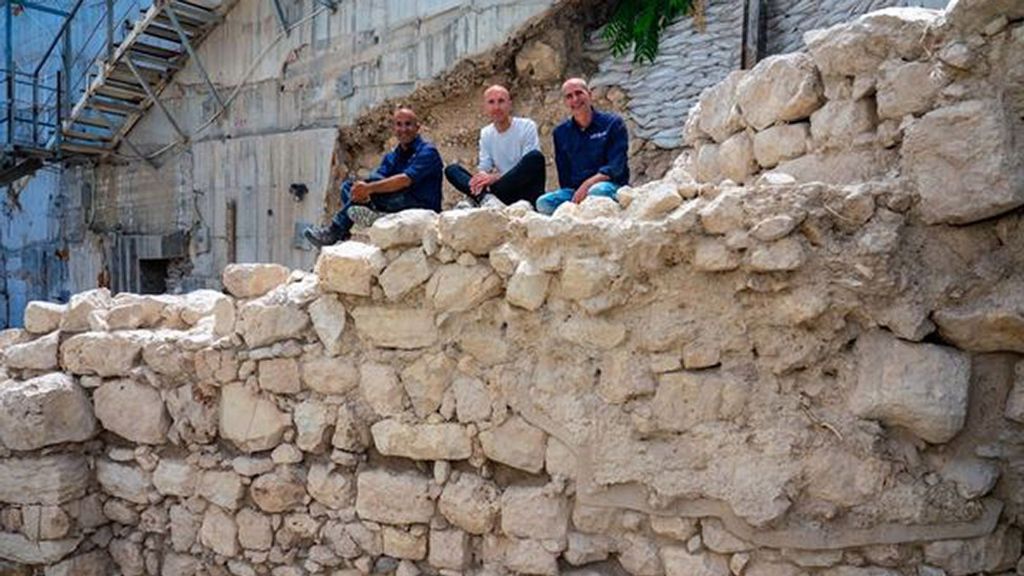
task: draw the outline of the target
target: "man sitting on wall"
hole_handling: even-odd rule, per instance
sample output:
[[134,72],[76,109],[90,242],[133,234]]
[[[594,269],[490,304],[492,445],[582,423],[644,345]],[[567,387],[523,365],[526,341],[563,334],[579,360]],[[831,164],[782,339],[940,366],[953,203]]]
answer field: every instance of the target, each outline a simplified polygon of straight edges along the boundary
[[466,207],[477,205],[496,206],[511,204],[520,200],[526,200],[533,204],[544,190],[546,176],[545,161],[540,149],[537,127],[533,120],[511,116],[512,103],[510,94],[504,86],[494,85],[485,90],[483,97],[483,109],[493,122],[480,130],[478,172],[474,175],[457,163],[449,165],[445,170],[446,179],[457,189],[468,196],[460,205]]
[[341,189],[342,207],[327,226],[311,227],[304,230],[304,236],[315,246],[320,247],[346,240],[350,237],[350,230],[354,223],[369,227],[383,213],[392,213],[415,208],[420,208],[440,211],[443,164],[439,152],[433,144],[419,136],[419,124],[415,113],[409,108],[399,108],[393,115],[392,131],[400,144],[384,156],[380,166],[365,180],[343,182]]
[[628,153],[628,134],[624,121],[617,115],[596,110],[592,107],[590,90],[584,79],[571,78],[562,85],[562,96],[572,116],[556,127],[553,134],[558,175],[560,189],[540,196],[536,201],[537,211],[550,215],[564,202],[571,201],[579,203],[588,196],[604,196],[615,199],[618,188],[629,183]]

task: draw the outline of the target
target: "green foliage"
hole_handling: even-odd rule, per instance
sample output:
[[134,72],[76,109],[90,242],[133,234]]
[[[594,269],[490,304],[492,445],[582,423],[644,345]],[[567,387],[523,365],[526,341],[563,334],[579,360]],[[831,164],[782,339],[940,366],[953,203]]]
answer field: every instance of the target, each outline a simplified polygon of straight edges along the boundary
[[660,35],[665,28],[678,17],[700,6],[694,6],[696,0],[620,0],[611,20],[604,29],[604,36],[611,44],[612,53],[617,56],[626,54],[632,46],[634,62],[651,62],[657,54]]

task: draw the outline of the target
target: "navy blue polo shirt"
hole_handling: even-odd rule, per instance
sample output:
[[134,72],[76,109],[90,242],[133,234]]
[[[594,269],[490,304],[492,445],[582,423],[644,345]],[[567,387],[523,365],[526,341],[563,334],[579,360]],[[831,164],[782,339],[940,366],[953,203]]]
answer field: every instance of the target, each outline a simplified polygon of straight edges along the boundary
[[400,192],[411,194],[424,208],[441,211],[443,164],[440,154],[434,145],[418,135],[406,149],[399,145],[384,156],[379,167],[368,180],[377,180],[405,173],[412,181],[412,185]]
[[598,173],[608,176],[611,182],[620,186],[628,184],[630,174],[628,164],[628,133],[624,122],[621,117],[611,113],[602,112],[594,109],[591,123],[585,129],[581,129],[571,117],[556,127],[553,134],[559,183],[560,188],[576,189],[585,180]]

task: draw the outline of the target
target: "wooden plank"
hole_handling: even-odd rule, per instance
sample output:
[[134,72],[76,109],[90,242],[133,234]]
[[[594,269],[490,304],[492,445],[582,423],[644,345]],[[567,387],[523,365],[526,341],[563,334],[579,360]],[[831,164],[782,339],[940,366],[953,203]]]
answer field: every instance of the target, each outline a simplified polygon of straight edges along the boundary
[[744,0],[744,23],[741,50],[741,69],[751,69],[762,59],[766,56],[766,33],[767,13],[766,0]]

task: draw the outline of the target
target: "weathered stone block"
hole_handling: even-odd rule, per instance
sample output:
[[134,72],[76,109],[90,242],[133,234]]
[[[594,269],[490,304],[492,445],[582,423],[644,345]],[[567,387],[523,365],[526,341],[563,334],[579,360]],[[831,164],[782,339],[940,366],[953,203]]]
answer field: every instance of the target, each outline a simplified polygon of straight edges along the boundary
[[127,376],[141,354],[141,345],[135,340],[119,334],[99,333],[92,332],[73,336],[65,341],[61,347],[62,363],[65,370],[74,374],[93,374],[105,377]]
[[202,544],[221,556],[231,557],[238,553],[237,535],[238,529],[233,517],[216,506],[209,506],[205,512],[199,534],[199,539]]
[[499,511],[499,490],[494,484],[472,473],[462,473],[457,480],[447,483],[438,502],[440,512],[449,522],[471,534],[486,534],[494,527]]
[[699,114],[697,125],[702,132],[708,135],[717,142],[723,142],[730,136],[743,128],[743,118],[737,104],[737,89],[746,72],[742,71],[733,71],[721,82],[710,88],[704,90],[701,94],[699,100]]
[[1024,353],[1024,292],[1020,288],[1019,280],[1011,280],[995,285],[987,296],[958,306],[938,310],[932,316],[943,338],[962,349],[975,352],[989,352],[1006,351]]
[[281,303],[270,297],[270,295],[248,302],[240,308],[237,329],[248,347],[255,348],[266,346],[284,340],[298,338],[310,324],[310,317],[296,305]]
[[226,470],[206,470],[200,478],[197,489],[197,494],[206,500],[226,510],[236,510],[240,505],[245,494],[245,488],[239,475],[232,471]]
[[91,483],[92,475],[86,460],[82,455],[63,454],[35,457],[15,457],[0,459],[0,502],[16,504],[32,504],[55,505],[64,503],[84,496]]
[[291,422],[289,415],[279,410],[275,404],[240,384],[232,384],[222,388],[221,393],[219,424],[220,436],[234,443],[239,449],[249,453],[274,448],[281,440],[285,430]]
[[761,61],[743,77],[735,90],[738,104],[746,123],[759,131],[781,122],[789,122],[809,117],[824,101],[823,85],[811,58],[806,53],[794,53],[771,56]]
[[156,489],[160,494],[176,496],[183,498],[187,498],[193,495],[199,480],[199,471],[184,460],[161,459],[153,473],[152,480]]
[[20,382],[11,380],[0,384],[0,444],[12,450],[32,450],[65,442],[80,442],[91,438],[97,430],[91,404],[83,390],[71,377],[60,373],[54,373]]
[[332,295],[324,295],[314,301],[308,308],[308,312],[313,324],[314,330],[329,355],[338,355],[341,350],[341,341],[346,323],[346,311],[344,306],[338,298]]
[[512,486],[505,490],[501,498],[501,527],[504,534],[525,538],[560,540],[565,539],[571,509],[566,499],[558,494],[551,495],[544,487],[532,487]]
[[357,476],[357,487],[356,510],[360,517],[367,520],[390,524],[403,524],[428,523],[434,512],[434,501],[436,497],[431,490],[431,480],[424,476],[408,472],[393,472],[385,469],[366,470]]
[[304,360],[301,366],[301,377],[305,387],[323,395],[332,396],[342,396],[359,385],[359,371],[349,358],[318,357]]
[[306,490],[312,498],[323,505],[333,509],[341,509],[352,506],[355,486],[351,477],[334,468],[334,464],[315,464],[308,469]]
[[387,263],[382,251],[379,247],[353,241],[349,241],[323,248],[317,261],[314,272],[318,276],[321,288],[326,291],[365,296],[370,294],[371,284]]
[[532,311],[542,306],[547,296],[551,276],[530,261],[522,261],[517,265],[514,273],[509,279],[506,291],[506,299],[513,305]]
[[472,552],[469,545],[469,539],[467,533],[460,530],[431,530],[429,537],[429,552],[428,563],[435,568],[455,570],[464,570],[472,558]]
[[109,290],[105,288],[99,288],[72,295],[66,312],[61,320],[60,329],[66,332],[82,332],[90,329],[89,318],[94,311],[107,309],[113,304]]
[[666,576],[730,576],[731,572],[727,561],[724,557],[710,553],[691,553],[682,547],[669,546],[661,549],[661,556]]
[[899,58],[908,61],[915,61],[924,55],[925,46],[920,39],[925,36],[930,27],[935,26],[941,15],[941,11],[921,8],[886,8],[871,12],[854,20],[824,29],[814,30],[804,34],[804,40],[815,63],[823,76],[854,76],[874,73],[885,60]]
[[708,272],[720,272],[734,270],[740,266],[740,255],[728,248],[724,241],[717,238],[701,237],[697,241],[694,254],[693,264],[695,269]]
[[476,255],[485,255],[504,241],[508,224],[508,216],[502,211],[489,209],[445,211],[441,214],[438,221],[438,236],[441,243],[450,247],[457,252],[469,252]]
[[460,460],[468,458],[472,452],[472,446],[470,434],[465,427],[452,423],[426,424],[405,424],[393,419],[388,419],[377,422],[370,428],[376,448],[381,454],[419,460]]
[[436,342],[438,335],[433,313],[424,309],[369,307],[360,307],[352,311],[358,333],[372,344],[382,348],[415,349],[427,347]]
[[810,141],[810,124],[805,122],[772,126],[754,135],[753,140],[753,154],[759,165],[765,168],[772,168],[784,161],[799,157],[806,153],[809,149]]
[[113,496],[138,504],[149,504],[148,497],[153,488],[151,474],[136,466],[116,462],[100,458],[96,463],[96,478],[103,490]]
[[167,433],[171,423],[159,391],[151,386],[128,379],[118,379],[105,382],[96,390],[93,397],[95,406],[96,416],[105,428],[132,442],[143,444],[161,444],[165,442]]
[[30,301],[25,308],[23,319],[25,331],[35,334],[47,334],[58,329],[62,319],[68,308],[68,304],[60,304],[42,301]]
[[437,224],[438,215],[434,211],[425,209],[411,209],[387,215],[379,219],[367,231],[371,242],[382,249],[387,249],[400,246],[417,245],[421,243],[425,234],[433,233]]
[[857,136],[874,130],[878,122],[874,101],[866,98],[856,100],[831,100],[811,115],[810,128],[812,139],[821,146],[834,148],[849,147]]
[[429,279],[434,272],[434,268],[421,249],[417,247],[403,253],[389,264],[380,276],[379,281],[387,299],[394,301],[399,300]]
[[294,407],[292,414],[296,432],[295,445],[303,451],[317,453],[323,451],[329,443],[331,430],[336,418],[336,408],[313,400],[307,400]]
[[229,293],[237,298],[250,298],[262,296],[271,290],[287,282],[290,273],[289,269],[279,264],[261,263],[242,263],[240,264],[230,264],[224,268],[222,277],[223,285]]
[[281,394],[297,394],[301,389],[298,364],[295,358],[273,358],[259,362],[259,370],[258,381],[260,388],[266,391]]
[[497,427],[480,433],[479,438],[485,455],[491,459],[513,467],[533,473],[539,473],[543,468],[544,462],[546,435],[543,431],[531,425],[519,416],[513,416]]
[[374,411],[381,416],[391,416],[399,414],[405,409],[406,401],[404,389],[398,379],[397,375],[391,367],[383,364],[367,363],[360,366],[360,389],[364,398]]
[[461,311],[473,309],[486,300],[500,294],[502,286],[501,280],[489,267],[481,265],[465,266],[458,264],[451,264],[439,267],[426,284],[426,295],[435,309],[449,311]]
[[286,512],[302,505],[307,497],[305,483],[295,472],[288,468],[282,468],[277,471],[259,476],[250,485],[249,492],[252,499],[262,511],[274,514]]

